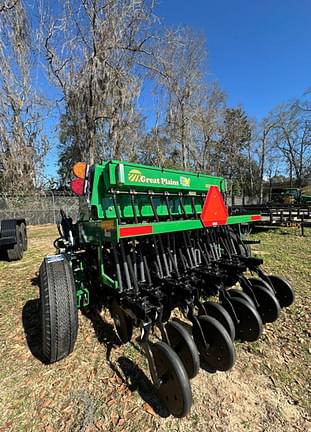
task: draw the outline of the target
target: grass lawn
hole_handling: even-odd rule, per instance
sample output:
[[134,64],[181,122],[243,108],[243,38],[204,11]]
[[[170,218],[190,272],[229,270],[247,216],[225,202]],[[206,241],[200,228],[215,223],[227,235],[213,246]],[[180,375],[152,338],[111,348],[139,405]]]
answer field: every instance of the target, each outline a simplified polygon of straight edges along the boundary
[[119,347],[109,314],[105,313],[91,320],[79,313],[79,334],[74,352],[64,360],[52,365],[44,365],[40,359],[40,336],[38,315],[39,291],[36,282],[36,274],[43,256],[53,252],[53,241],[57,236],[56,227],[50,226],[29,227],[29,248],[22,261],[9,263],[0,260],[0,432],[12,431],[57,432],[66,431],[75,432],[112,431],[145,432],[152,431],[257,432],[306,431],[311,430],[310,415],[311,386],[310,373],[310,340],[311,230],[307,229],[303,239],[295,228],[280,228],[253,234],[251,238],[260,239],[261,243],[253,247],[254,252],[264,258],[264,270],[285,276],[296,288],[296,303],[282,313],[277,322],[266,325],[263,336],[257,343],[236,343],[237,361],[231,372],[210,374],[202,370],[192,382],[193,402],[191,413],[187,418],[180,420],[168,417],[153,391],[146,362],[135,342]]

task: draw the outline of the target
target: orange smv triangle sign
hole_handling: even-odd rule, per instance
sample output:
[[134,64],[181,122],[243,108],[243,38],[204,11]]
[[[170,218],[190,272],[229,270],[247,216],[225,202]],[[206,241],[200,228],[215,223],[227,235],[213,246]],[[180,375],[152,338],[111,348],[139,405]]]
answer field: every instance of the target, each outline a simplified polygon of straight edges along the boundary
[[214,185],[210,187],[204,203],[201,215],[201,220],[204,226],[206,227],[222,225],[226,224],[228,217],[228,210],[225,204],[222,196],[218,187]]

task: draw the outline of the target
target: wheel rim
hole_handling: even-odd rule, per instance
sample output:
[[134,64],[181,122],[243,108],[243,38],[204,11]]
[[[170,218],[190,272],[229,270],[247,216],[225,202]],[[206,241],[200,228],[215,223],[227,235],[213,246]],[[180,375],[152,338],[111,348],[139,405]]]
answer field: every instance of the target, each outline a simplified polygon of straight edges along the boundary
[[230,315],[222,305],[218,303],[210,301],[208,301],[204,303],[204,307],[206,311],[208,316],[210,316],[214,318],[222,324],[229,334],[232,340],[234,340],[236,335],[234,323]]
[[279,303],[277,299],[271,291],[263,286],[255,284],[252,284],[254,294],[259,305],[257,309],[261,318],[263,323],[272,322],[276,321],[280,314],[281,309]]
[[185,369],[189,378],[190,379],[194,378],[197,374],[199,372],[200,362],[198,350],[191,336],[183,326],[179,323],[175,321],[171,321],[166,324],[165,328],[169,339],[170,345],[177,354],[182,362]]
[[200,354],[201,366],[206,367],[210,371],[226,371],[232,368],[235,362],[235,350],[231,339],[225,328],[214,318],[203,314],[202,316],[198,317],[198,321],[204,335],[204,337],[207,343],[207,347],[203,342],[198,328],[196,323],[194,323],[193,332],[194,339],[198,347]]
[[23,251],[23,236],[21,232],[19,234],[19,246],[21,251]]
[[173,349],[164,342],[156,342],[151,348],[158,377],[161,383],[158,388],[158,393],[160,398],[166,406],[169,412],[176,417],[180,418],[185,416],[189,413],[192,403],[192,399],[190,383],[186,372],[180,359]]
[[[255,308],[250,304],[242,298],[234,298],[233,296],[230,300],[238,319],[238,323],[236,323],[236,333],[237,339],[240,339],[242,341],[254,341],[258,340],[263,330],[263,324],[259,314]],[[228,310],[229,314],[230,312],[229,308]]]
[[269,275],[268,277],[275,291],[276,295],[277,298],[281,307],[287,307],[294,303],[295,298],[295,294],[294,290],[291,286],[288,281],[287,282],[284,278],[274,275]]

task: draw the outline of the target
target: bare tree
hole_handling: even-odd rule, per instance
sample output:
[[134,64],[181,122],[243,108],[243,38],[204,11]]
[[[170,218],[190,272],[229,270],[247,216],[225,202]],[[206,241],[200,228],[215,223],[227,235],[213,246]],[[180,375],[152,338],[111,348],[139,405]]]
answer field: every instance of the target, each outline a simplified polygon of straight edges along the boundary
[[200,86],[200,94],[197,101],[197,106],[193,118],[193,135],[195,146],[193,149],[193,159],[195,168],[208,172],[210,174],[215,174],[220,171],[217,166],[218,156],[218,145],[223,118],[225,110],[225,95],[215,83],[202,83]]
[[139,152],[139,161],[145,164],[158,166],[170,168],[176,168],[176,148],[172,144],[168,136],[167,135],[167,131],[164,125],[159,124],[159,113],[157,113],[155,123],[153,128],[146,134],[144,138],[141,142],[141,148]]
[[200,98],[200,91],[203,81],[204,69],[206,57],[206,50],[204,38],[186,27],[178,30],[168,31],[158,47],[157,62],[157,70],[161,73],[156,73],[155,77],[160,88],[165,92],[166,102],[166,122],[167,134],[172,144],[176,144],[179,149],[180,155],[180,164],[184,169],[188,168],[191,162],[191,155],[194,142],[192,132],[192,126],[198,107],[198,101]]
[[218,175],[223,175],[228,179],[229,187],[232,202],[237,188],[241,188],[241,183],[243,183],[243,178],[241,178],[241,168],[245,162],[245,149],[247,152],[247,148],[252,137],[252,128],[246,113],[239,107],[237,108],[226,108],[223,123],[220,133],[220,139],[218,143]]
[[75,152],[91,163],[105,157],[119,158],[124,157],[129,158],[133,157],[138,137],[141,129],[142,119],[136,108],[136,100],[139,95],[143,80],[141,70],[152,63],[147,59],[153,54],[151,48],[153,37],[153,2],[148,0],[73,0],[67,0],[62,4],[60,16],[49,16],[45,18],[44,42],[49,64],[50,75],[62,91],[66,110],[64,120],[74,126],[75,135],[74,140]]
[[301,110],[300,105],[296,102],[281,105],[274,110],[273,114],[274,122],[273,137],[275,146],[281,153],[286,164],[287,164],[291,185],[294,178],[298,187],[302,186],[306,172],[310,169],[311,163],[311,122],[310,115],[307,110],[305,111]]
[[260,203],[263,203],[264,197],[264,181],[265,175],[273,172],[272,163],[275,159],[273,157],[273,136],[272,132],[276,125],[275,120],[272,115],[266,116],[257,127],[255,140],[256,140],[258,145],[257,149],[259,169],[260,169],[259,180],[259,195]]
[[1,93],[0,104],[0,159],[3,166],[0,185],[2,192],[13,193],[21,193],[35,188],[38,183],[38,176],[43,163],[43,158],[46,152],[47,142],[42,133],[41,112],[42,102],[33,86],[31,72],[33,68],[34,60],[33,56],[31,31],[24,5],[21,0],[0,3],[0,89]]
[[7,2],[3,0],[2,0],[0,4],[0,13],[5,12],[7,12],[14,9],[17,6],[19,2],[19,0],[12,0],[11,2]]

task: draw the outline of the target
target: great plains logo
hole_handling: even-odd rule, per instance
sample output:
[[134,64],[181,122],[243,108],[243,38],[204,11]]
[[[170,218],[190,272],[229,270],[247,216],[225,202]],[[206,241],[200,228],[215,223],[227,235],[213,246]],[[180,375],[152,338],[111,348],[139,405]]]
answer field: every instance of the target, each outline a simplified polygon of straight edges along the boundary
[[181,185],[186,187],[190,187],[190,178],[188,178],[181,176],[180,179],[180,183]]
[[155,178],[148,177],[144,175],[143,175],[141,171],[137,169],[133,169],[129,171],[128,175],[128,179],[129,181],[138,183],[155,184],[161,185],[182,186],[189,187],[190,185],[190,178],[183,177],[181,176],[179,180],[180,181],[161,177]]
[[129,172],[128,177],[130,181],[135,182],[139,182],[141,177],[141,171],[134,169],[130,171]]

